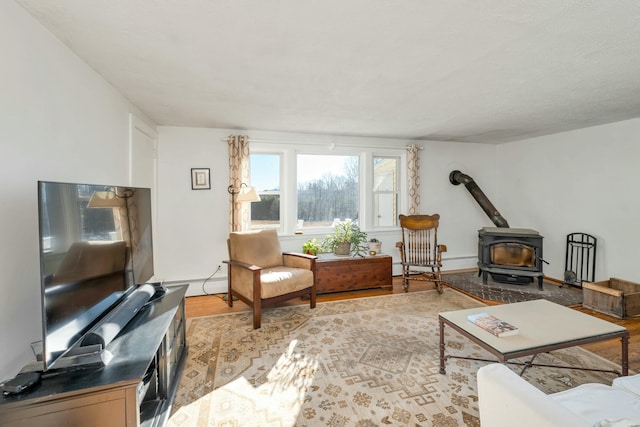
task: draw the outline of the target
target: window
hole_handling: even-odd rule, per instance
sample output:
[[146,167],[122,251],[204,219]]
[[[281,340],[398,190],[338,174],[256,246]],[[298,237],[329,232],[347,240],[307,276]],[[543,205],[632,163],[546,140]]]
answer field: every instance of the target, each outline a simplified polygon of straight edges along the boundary
[[351,219],[358,222],[361,228],[368,231],[396,227],[398,214],[407,200],[402,193],[401,183],[406,181],[406,147],[367,147],[332,144],[298,143],[252,143],[250,160],[251,170],[250,185],[255,187],[263,201],[251,203],[251,229],[275,228],[282,234],[292,234],[298,230],[310,233],[327,233],[335,220]]
[[297,159],[297,229],[309,228],[330,227],[334,221],[348,219],[357,220],[359,209],[359,189],[358,185],[359,169],[359,160],[358,156],[332,155],[298,154]]
[[374,227],[389,227],[397,225],[399,192],[398,178],[399,164],[399,159],[396,157],[373,157],[373,199],[374,203],[373,210]]
[[280,231],[280,172],[281,156],[278,154],[252,154],[250,158],[251,165],[250,180],[251,184],[256,190],[260,196],[261,201],[251,203],[251,229],[259,229],[274,228]]
[[88,207],[91,197],[95,190],[92,186],[84,185],[78,186],[77,201],[80,219],[80,239],[92,241],[107,240],[114,240],[117,229],[114,218],[114,212],[112,208],[108,209],[95,209]]

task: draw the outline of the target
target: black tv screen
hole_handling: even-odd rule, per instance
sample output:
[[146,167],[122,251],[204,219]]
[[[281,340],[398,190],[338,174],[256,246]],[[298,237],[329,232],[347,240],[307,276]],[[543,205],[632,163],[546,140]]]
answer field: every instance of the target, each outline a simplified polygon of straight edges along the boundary
[[153,263],[150,189],[144,188],[81,184],[39,181],[38,188],[41,280],[42,298],[43,336],[42,356],[45,370],[52,368],[56,361],[76,345],[109,312],[125,299],[137,284],[146,283],[153,275]]

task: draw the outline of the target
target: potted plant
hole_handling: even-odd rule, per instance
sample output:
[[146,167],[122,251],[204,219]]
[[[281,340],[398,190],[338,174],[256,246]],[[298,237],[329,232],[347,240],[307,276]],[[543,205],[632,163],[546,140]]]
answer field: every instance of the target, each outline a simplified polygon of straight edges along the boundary
[[337,255],[347,255],[353,252],[354,255],[362,256],[362,253],[368,251],[367,238],[367,234],[360,229],[357,223],[350,220],[346,220],[337,223],[334,228],[334,233],[326,236],[321,245],[322,250],[328,252],[332,252]]
[[376,238],[371,238],[368,243],[369,251],[371,255],[373,255],[381,253],[381,242]]
[[303,244],[303,253],[313,255],[317,255],[318,252],[320,247],[319,243],[318,243],[316,238],[314,237]]

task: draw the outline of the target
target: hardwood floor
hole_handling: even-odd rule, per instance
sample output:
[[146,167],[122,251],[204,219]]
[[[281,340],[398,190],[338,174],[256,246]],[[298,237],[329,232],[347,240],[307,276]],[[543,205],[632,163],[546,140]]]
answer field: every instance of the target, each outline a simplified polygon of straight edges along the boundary
[[[234,308],[229,308],[226,302],[221,299],[224,294],[206,296],[188,297],[186,301],[186,314],[188,318],[242,311],[250,311],[249,307],[240,301],[234,301]],[[629,355],[630,370],[640,372],[640,316],[626,319],[619,319],[578,306],[573,308],[588,314],[626,327],[630,332]],[[333,301],[354,298],[401,293],[402,289],[400,278],[394,277],[392,290],[377,289],[318,295],[317,302]],[[621,344],[617,339],[603,342],[582,346],[590,351],[617,364],[620,363]],[[410,287],[410,293],[423,290],[434,289],[432,283],[413,281]],[[282,305],[304,304],[309,303],[297,299],[282,303]],[[489,301],[482,301],[490,305],[497,303]]]

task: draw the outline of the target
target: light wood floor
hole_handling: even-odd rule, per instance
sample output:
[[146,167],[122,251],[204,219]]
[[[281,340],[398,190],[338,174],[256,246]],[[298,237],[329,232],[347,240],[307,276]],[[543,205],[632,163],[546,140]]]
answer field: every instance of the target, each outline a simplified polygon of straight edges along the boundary
[[[190,297],[186,298],[186,314],[187,318],[242,311],[250,311],[249,307],[240,301],[234,301],[234,307],[230,309],[222,298],[223,294],[217,295]],[[627,319],[619,319],[578,306],[573,308],[583,312],[625,327],[630,331],[629,355],[630,371],[640,371],[640,316]],[[401,279],[394,277],[392,290],[377,289],[318,295],[317,301],[321,302],[382,295],[402,292]],[[603,342],[590,344],[583,347],[604,358],[618,364],[620,363],[621,346],[619,340],[611,340]],[[433,289],[433,285],[428,282],[412,281],[409,292]],[[295,299],[282,303],[282,305],[309,304],[298,299]],[[490,301],[482,301],[490,305],[497,303]]]

